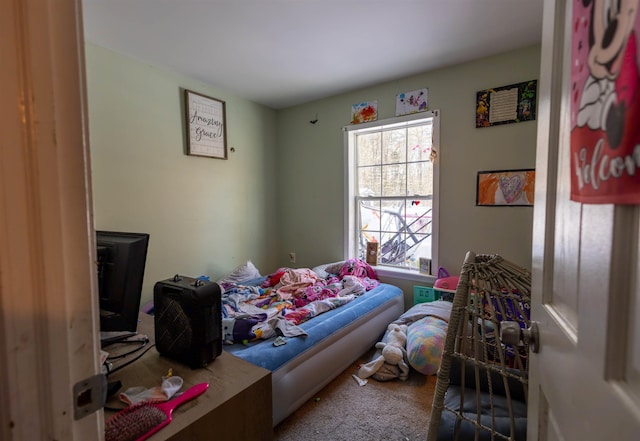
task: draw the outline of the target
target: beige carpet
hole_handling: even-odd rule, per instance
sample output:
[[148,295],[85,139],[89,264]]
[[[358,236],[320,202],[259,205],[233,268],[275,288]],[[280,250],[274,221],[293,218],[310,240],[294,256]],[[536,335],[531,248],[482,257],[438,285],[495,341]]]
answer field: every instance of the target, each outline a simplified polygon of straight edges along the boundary
[[393,380],[383,383],[370,378],[365,386],[359,386],[352,374],[356,373],[360,364],[369,361],[373,352],[369,352],[340,375],[314,397],[274,429],[274,441],[281,441],[414,441],[426,439],[428,426],[436,380],[435,376],[423,376],[412,369],[408,381]]

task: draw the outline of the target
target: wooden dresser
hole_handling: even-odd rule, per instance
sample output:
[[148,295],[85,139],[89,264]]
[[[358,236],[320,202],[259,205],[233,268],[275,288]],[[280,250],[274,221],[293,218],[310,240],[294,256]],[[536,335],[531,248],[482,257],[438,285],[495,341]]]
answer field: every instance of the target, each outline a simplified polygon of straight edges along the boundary
[[[159,385],[162,377],[171,369],[173,374],[184,379],[183,391],[193,385],[204,382],[209,383],[209,388],[204,394],[189,402],[185,403],[173,412],[173,422],[148,439],[152,441],[168,440],[177,441],[215,440],[220,441],[270,441],[273,435],[272,424],[271,372],[251,364],[224,351],[206,367],[194,370],[180,363],[159,355],[154,346],[133,363],[109,375],[108,381],[113,382],[118,380],[122,382],[121,392],[135,386],[141,386],[148,388]],[[148,335],[152,343],[154,339],[153,317],[146,314],[141,314],[138,332]],[[107,402],[107,407],[124,407],[123,403],[119,401],[116,395]],[[114,411],[104,410],[105,419],[114,414]],[[107,347],[106,350],[116,353],[117,347]]]

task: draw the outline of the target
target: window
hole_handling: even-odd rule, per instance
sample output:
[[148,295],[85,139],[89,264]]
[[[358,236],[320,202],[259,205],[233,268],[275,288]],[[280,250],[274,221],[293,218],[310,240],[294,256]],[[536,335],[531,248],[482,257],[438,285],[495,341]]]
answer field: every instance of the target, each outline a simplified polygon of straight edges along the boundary
[[437,245],[437,195],[439,119],[438,110],[385,120],[345,127],[347,162],[346,230],[347,244],[345,251],[346,256],[365,259],[367,242],[378,242],[378,265],[418,271],[420,258],[430,259],[435,266]]

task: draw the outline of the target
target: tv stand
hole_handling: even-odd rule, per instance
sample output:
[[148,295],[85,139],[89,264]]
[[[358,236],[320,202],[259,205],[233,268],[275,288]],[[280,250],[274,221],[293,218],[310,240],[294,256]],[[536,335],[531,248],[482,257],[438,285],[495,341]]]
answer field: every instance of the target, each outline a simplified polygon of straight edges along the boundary
[[[184,380],[183,391],[196,384],[204,382],[209,383],[208,391],[193,400],[186,403],[176,409],[173,414],[173,421],[151,437],[150,441],[170,440],[175,441],[191,441],[215,439],[229,441],[243,441],[250,440],[271,441],[273,436],[272,414],[271,372],[247,362],[224,351],[205,368],[193,369],[181,363],[162,356],[153,347],[139,359],[130,365],[109,375],[108,382],[122,381],[121,392],[135,386],[150,388],[159,384],[162,378],[171,368],[173,375],[179,376]],[[153,317],[141,312],[138,332],[145,334],[154,342]],[[121,408],[125,405],[116,396],[107,402],[107,407]],[[105,420],[116,412],[105,410]]]

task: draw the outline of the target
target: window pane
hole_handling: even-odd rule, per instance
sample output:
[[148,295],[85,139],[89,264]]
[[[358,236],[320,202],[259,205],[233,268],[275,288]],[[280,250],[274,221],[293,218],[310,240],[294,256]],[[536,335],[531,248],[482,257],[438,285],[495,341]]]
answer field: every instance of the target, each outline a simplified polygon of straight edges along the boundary
[[383,132],[382,137],[383,142],[382,159],[383,164],[394,164],[406,162],[406,128],[391,130]]
[[405,219],[407,227],[407,232],[411,234],[417,233],[424,234],[431,234],[432,212],[432,200],[428,199],[420,199],[416,200],[412,200],[407,202],[406,216]]
[[358,166],[376,165],[381,163],[381,134],[379,132],[375,133],[356,135],[356,141],[357,163]]
[[382,196],[404,196],[407,194],[406,185],[406,167],[405,163],[400,165],[386,165],[382,167]]
[[373,241],[379,241],[380,237],[381,224],[380,222],[381,214],[380,201],[361,201],[360,208],[360,229],[366,237],[366,241],[372,242]]
[[431,152],[432,144],[432,124],[408,128],[407,132],[408,144],[408,162],[428,160]]
[[422,198],[411,200],[398,200],[390,201],[386,200],[382,202],[380,248],[380,263],[414,267],[418,267],[418,257],[424,257],[431,258],[431,243],[432,203],[431,199]]
[[368,167],[363,167],[358,169],[358,180],[357,184],[359,196],[381,196],[381,167],[377,166],[370,166]]
[[404,207],[404,200],[385,200],[381,202],[381,230],[388,232],[397,232],[400,228],[401,224],[400,220],[404,212],[403,205]]
[[404,246],[403,235],[399,233],[383,233],[380,249],[379,260],[380,263],[391,264],[404,264],[405,260]]
[[433,164],[430,162],[418,162],[416,163],[411,163],[407,164],[407,195],[433,195]]
[[415,235],[418,240],[413,248],[409,252],[412,267],[419,268],[419,258],[425,258],[432,259],[431,243],[431,234],[427,235]]

